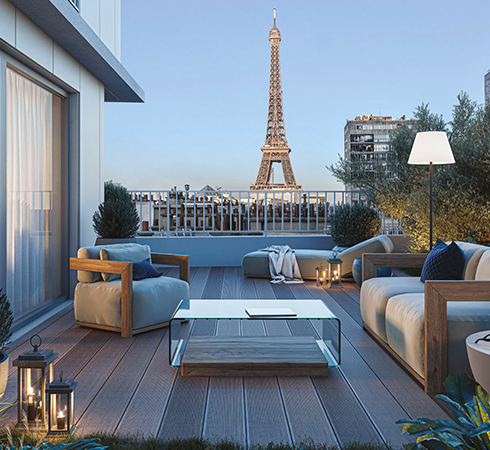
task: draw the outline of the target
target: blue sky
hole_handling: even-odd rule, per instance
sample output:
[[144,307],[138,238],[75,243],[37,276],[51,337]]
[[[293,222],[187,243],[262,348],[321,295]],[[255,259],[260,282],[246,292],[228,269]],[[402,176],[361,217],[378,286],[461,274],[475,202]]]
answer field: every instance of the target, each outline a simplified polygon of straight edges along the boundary
[[292,0],[178,0],[122,0],[122,62],[146,92],[145,104],[106,104],[105,147],[105,178],[120,182],[131,189],[169,189],[176,185],[181,190],[187,182],[196,190],[207,184],[225,189],[247,189],[256,177],[265,135],[268,94],[270,48],[268,34],[272,24],[272,9],[277,7],[277,22],[282,38],[280,50],[286,132],[297,182],[305,189],[342,189],[324,167],[335,162],[343,151],[343,130],[345,121],[363,113],[411,117],[413,109],[422,102],[429,102],[431,109],[449,119],[458,93],[463,89],[476,101],[483,103],[483,78],[490,65],[490,2],[486,0],[451,1],[429,0],[340,1]]

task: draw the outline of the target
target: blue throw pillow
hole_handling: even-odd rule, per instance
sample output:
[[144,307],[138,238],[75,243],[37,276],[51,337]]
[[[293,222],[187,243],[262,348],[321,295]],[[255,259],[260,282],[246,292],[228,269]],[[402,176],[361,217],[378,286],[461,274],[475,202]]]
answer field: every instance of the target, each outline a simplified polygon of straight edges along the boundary
[[154,266],[150,263],[149,259],[139,262],[133,263],[133,280],[138,281],[143,280],[149,278],[154,278],[162,276],[162,274],[156,270]]
[[421,283],[427,280],[462,280],[465,261],[465,256],[462,250],[454,241],[447,246],[441,239],[437,239],[436,243],[428,255],[423,267],[420,279]]

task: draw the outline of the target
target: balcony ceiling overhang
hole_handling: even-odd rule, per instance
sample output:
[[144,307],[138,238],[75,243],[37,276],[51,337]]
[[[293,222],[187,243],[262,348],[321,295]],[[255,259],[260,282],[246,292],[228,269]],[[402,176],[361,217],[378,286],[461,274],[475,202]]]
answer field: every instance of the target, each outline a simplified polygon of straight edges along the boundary
[[98,79],[105,87],[105,102],[144,102],[144,91],[132,77],[121,63],[86,22],[72,4],[67,0],[8,0],[18,9]]

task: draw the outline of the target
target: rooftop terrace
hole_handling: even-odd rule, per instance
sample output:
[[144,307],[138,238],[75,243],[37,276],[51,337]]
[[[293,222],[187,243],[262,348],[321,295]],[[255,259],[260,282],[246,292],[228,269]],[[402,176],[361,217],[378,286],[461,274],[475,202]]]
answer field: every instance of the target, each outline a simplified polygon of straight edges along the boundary
[[[354,283],[345,283],[342,290],[324,290],[308,280],[304,284],[272,285],[269,280],[244,278],[239,267],[191,268],[191,298],[218,299],[258,298],[263,299],[321,299],[342,321],[342,361],[339,368],[330,369],[328,377],[233,377],[227,378],[209,377],[184,378],[168,364],[168,328],[142,334],[130,339],[123,339],[117,334],[73,325],[73,309],[70,305],[11,345],[10,362],[29,347],[28,339],[35,331],[42,336],[45,347],[54,349],[59,355],[55,368],[57,374],[62,367],[65,377],[74,377],[79,383],[76,393],[76,422],[80,433],[101,431],[159,436],[164,438],[202,436],[209,438],[228,438],[244,444],[266,444],[272,441],[290,443],[311,437],[316,443],[343,444],[355,440],[375,443],[388,442],[396,446],[409,442],[395,421],[402,418],[447,417],[442,408],[362,329],[359,305],[359,290]],[[261,321],[244,321],[241,328],[238,321],[220,322],[210,320],[197,322],[192,330],[195,335],[310,335],[314,330],[307,321],[298,321],[288,328],[287,322],[275,321],[273,327]],[[9,381],[4,401],[15,401],[17,373],[11,366]],[[15,422],[15,410],[11,407],[3,424]],[[178,277],[178,269],[165,269],[166,275]]]

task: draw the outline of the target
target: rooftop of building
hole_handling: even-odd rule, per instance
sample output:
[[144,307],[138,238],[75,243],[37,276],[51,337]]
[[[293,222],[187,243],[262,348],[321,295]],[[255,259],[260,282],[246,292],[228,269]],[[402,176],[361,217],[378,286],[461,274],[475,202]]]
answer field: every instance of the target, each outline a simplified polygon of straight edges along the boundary
[[379,116],[367,115],[363,114],[355,117],[354,121],[381,121],[402,120],[407,120],[405,115],[401,116],[400,118],[394,119],[390,116]]

